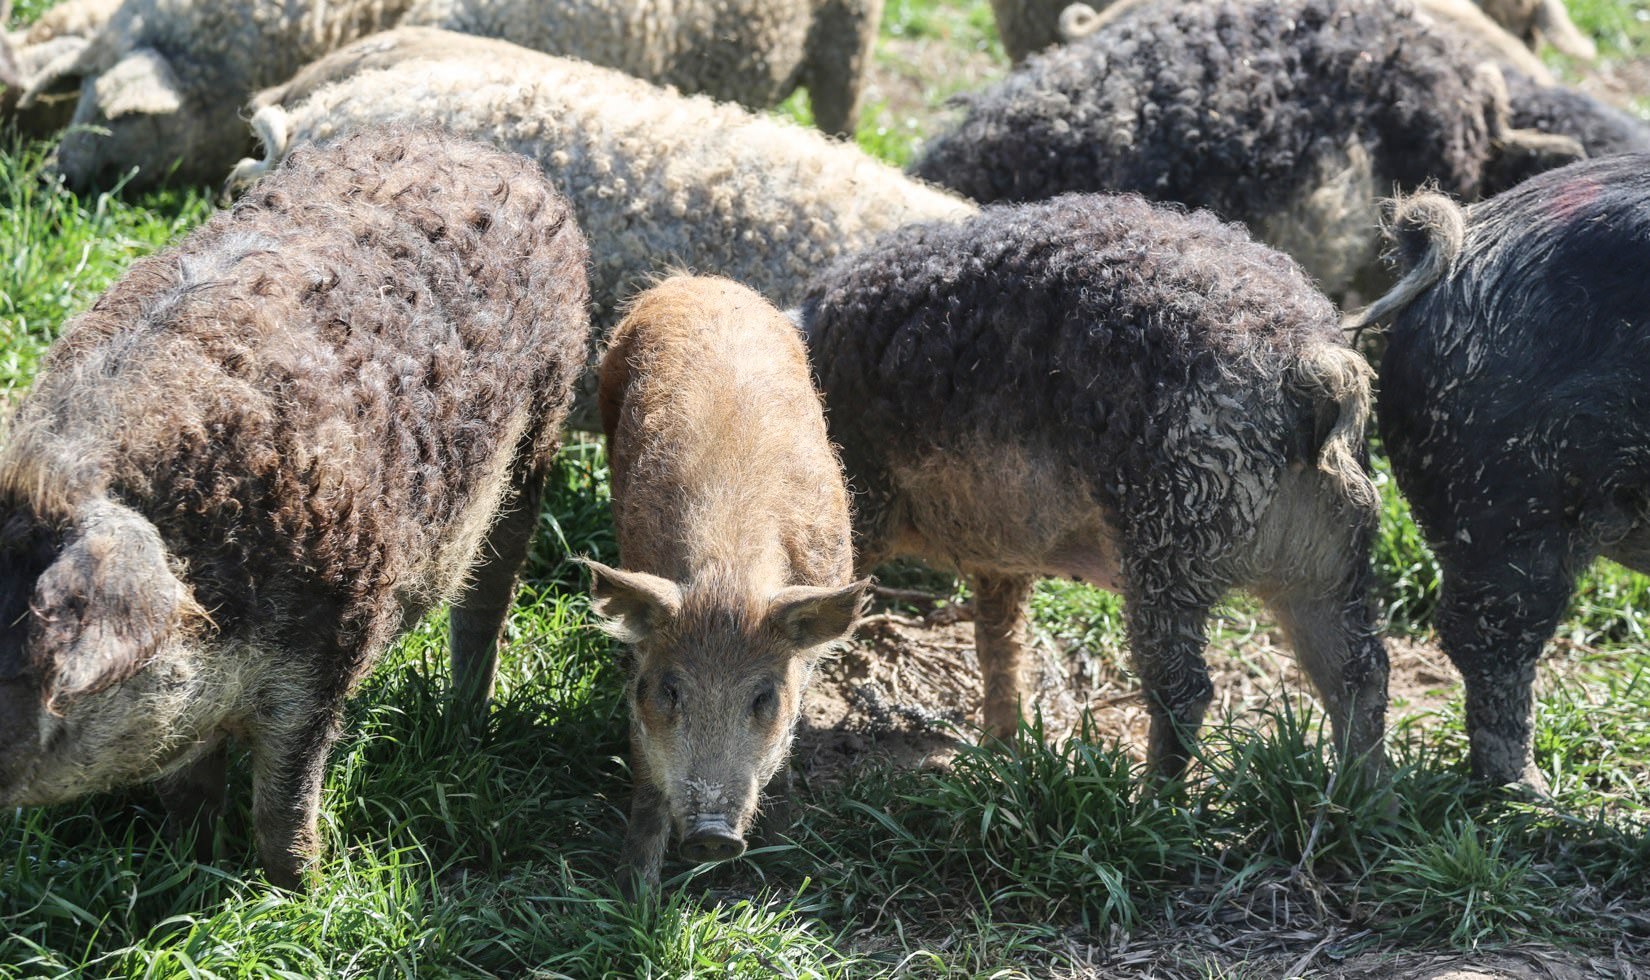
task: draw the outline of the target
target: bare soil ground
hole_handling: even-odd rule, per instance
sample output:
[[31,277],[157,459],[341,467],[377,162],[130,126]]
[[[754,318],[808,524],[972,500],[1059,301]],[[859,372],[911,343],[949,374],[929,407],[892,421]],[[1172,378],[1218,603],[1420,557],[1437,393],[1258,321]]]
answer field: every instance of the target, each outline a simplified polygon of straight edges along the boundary
[[[978,724],[983,695],[971,623],[930,624],[914,617],[885,612],[870,616],[853,648],[824,663],[812,684],[799,729],[796,758],[800,770],[811,779],[829,779],[871,759],[911,767],[942,764],[955,749],[958,731]],[[1118,741],[1142,760],[1149,718],[1136,679],[1113,658],[1081,650],[1061,650],[1044,637],[1034,642],[1026,679],[1032,697],[1027,707],[1041,712],[1050,738],[1072,735],[1086,708],[1099,738]],[[1265,627],[1232,643],[1212,643],[1207,662],[1216,694],[1208,717],[1261,721],[1244,717],[1281,697],[1311,698],[1306,681],[1278,632]],[[1436,714],[1457,690],[1457,674],[1435,643],[1394,637],[1388,641],[1393,718]]]

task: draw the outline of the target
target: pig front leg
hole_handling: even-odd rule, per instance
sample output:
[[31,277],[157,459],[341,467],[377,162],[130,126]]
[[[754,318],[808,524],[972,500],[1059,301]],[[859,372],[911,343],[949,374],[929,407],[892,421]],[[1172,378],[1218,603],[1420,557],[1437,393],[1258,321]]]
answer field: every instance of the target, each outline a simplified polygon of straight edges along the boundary
[[483,707],[492,697],[497,669],[499,640],[516,593],[516,576],[526,557],[538,517],[544,474],[536,471],[503,500],[501,512],[485,538],[465,592],[452,606],[448,617],[454,703],[462,707]]
[[295,890],[302,887],[305,873],[321,853],[318,818],[326,760],[339,735],[342,705],[340,701],[320,706],[297,704],[276,705],[257,722],[252,731],[253,817],[258,851],[269,881],[280,887]]
[[985,691],[983,713],[984,730],[989,736],[1004,740],[1013,739],[1021,715],[1022,673],[1030,597],[1034,579],[1028,576],[988,573],[973,574],[976,648]]
[[638,771],[627,833],[623,847],[623,860],[627,874],[623,884],[626,895],[635,899],[644,888],[656,887],[659,883],[664,854],[669,841],[671,823],[668,802],[663,792]]
[[1464,678],[1466,720],[1473,776],[1498,785],[1519,782],[1543,791],[1546,783],[1534,766],[1531,751],[1533,695],[1532,687],[1540,654],[1561,620],[1574,585],[1573,569],[1582,563],[1566,559],[1562,536],[1554,535],[1485,547],[1478,554],[1439,553],[1444,578],[1436,622],[1443,648]]
[[215,745],[189,764],[161,778],[157,785],[166,811],[169,832],[179,839],[192,827],[196,832],[192,854],[196,862],[205,863],[211,861],[214,855],[215,831],[223,816],[226,801],[228,742],[220,737]]

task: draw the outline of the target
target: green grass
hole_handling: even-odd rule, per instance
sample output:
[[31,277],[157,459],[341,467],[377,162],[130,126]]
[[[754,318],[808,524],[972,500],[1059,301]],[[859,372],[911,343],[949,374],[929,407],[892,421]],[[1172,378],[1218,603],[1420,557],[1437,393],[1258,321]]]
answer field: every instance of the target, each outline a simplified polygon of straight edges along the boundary
[[[269,888],[249,855],[249,780],[238,758],[217,863],[199,866],[165,838],[153,790],[142,787],[58,807],[0,813],[0,977],[60,976],[1036,977],[1074,969],[1087,952],[1204,930],[1348,930],[1347,955],[1373,944],[1457,950],[1530,938],[1606,951],[1619,941],[1643,955],[1650,887],[1650,649],[1643,631],[1650,581],[1604,563],[1585,576],[1555,649],[1536,715],[1536,756],[1553,796],[1533,803],[1467,782],[1460,700],[1392,722],[1393,782],[1379,785],[1329,766],[1320,719],[1286,697],[1211,721],[1191,780],[1153,787],[1125,749],[1091,728],[1057,741],[1032,722],[1007,750],[964,749],[947,769],[912,771],[863,768],[841,785],[807,790],[792,838],[721,869],[667,868],[667,889],[639,905],[622,901],[612,879],[628,795],[619,651],[590,628],[576,554],[613,558],[605,459],[597,444],[566,450],[551,481],[523,592],[511,620],[498,700],[485,717],[454,717],[443,698],[448,669],[440,617],[404,638],[359,692],[327,777],[322,830],[328,848],[318,888],[297,896]],[[42,146],[0,146],[0,401],[26,388],[46,344],[134,260],[180,235],[210,213],[203,194],[77,197],[41,179]],[[1375,555],[1379,598],[1393,634],[1428,637],[1439,571],[1378,458],[1384,515]],[[1032,600],[1039,634],[1065,649],[1115,665],[1126,659],[1119,599],[1091,588],[1051,581]],[[888,7],[884,38],[1000,60],[986,4],[898,0]],[[1650,55],[1650,0],[1570,0],[1579,22],[1602,37],[1607,58]],[[873,102],[856,137],[865,148],[897,163],[909,158],[924,127],[922,114]],[[1224,606],[1210,658],[1266,627],[1253,601]],[[1270,969],[1189,953],[1170,976],[1260,977]],[[946,577],[904,568],[886,580],[961,595]],[[957,82],[937,78],[923,97],[934,105]],[[805,120],[805,98],[783,110]],[[23,0],[21,17],[45,6]]]
[[209,210],[205,196],[197,192],[163,192],[128,200],[115,193],[79,198],[41,176],[47,148],[40,144],[24,146],[10,139],[0,149],[0,251],[0,401],[33,377],[38,355],[68,317],[81,310],[135,259],[158,249],[205,218]]

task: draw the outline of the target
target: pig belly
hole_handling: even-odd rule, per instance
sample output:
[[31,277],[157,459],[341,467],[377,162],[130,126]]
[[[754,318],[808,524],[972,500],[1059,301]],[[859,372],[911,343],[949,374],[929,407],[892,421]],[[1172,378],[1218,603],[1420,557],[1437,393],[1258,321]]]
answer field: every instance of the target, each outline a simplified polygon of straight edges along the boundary
[[937,454],[896,474],[905,521],[896,551],[959,570],[1067,578],[1118,592],[1121,585],[1121,555],[1117,533],[1103,508],[1094,500],[1082,475],[1073,469],[1039,459],[1018,447],[996,447],[966,454]]

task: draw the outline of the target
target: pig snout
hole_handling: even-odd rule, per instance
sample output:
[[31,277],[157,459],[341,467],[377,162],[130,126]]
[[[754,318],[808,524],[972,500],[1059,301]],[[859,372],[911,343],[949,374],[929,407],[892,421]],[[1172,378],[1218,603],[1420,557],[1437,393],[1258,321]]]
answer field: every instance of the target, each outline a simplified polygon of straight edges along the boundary
[[699,814],[692,819],[679,847],[682,858],[695,863],[715,863],[735,859],[746,851],[746,842],[736,831],[726,816],[719,814]]

